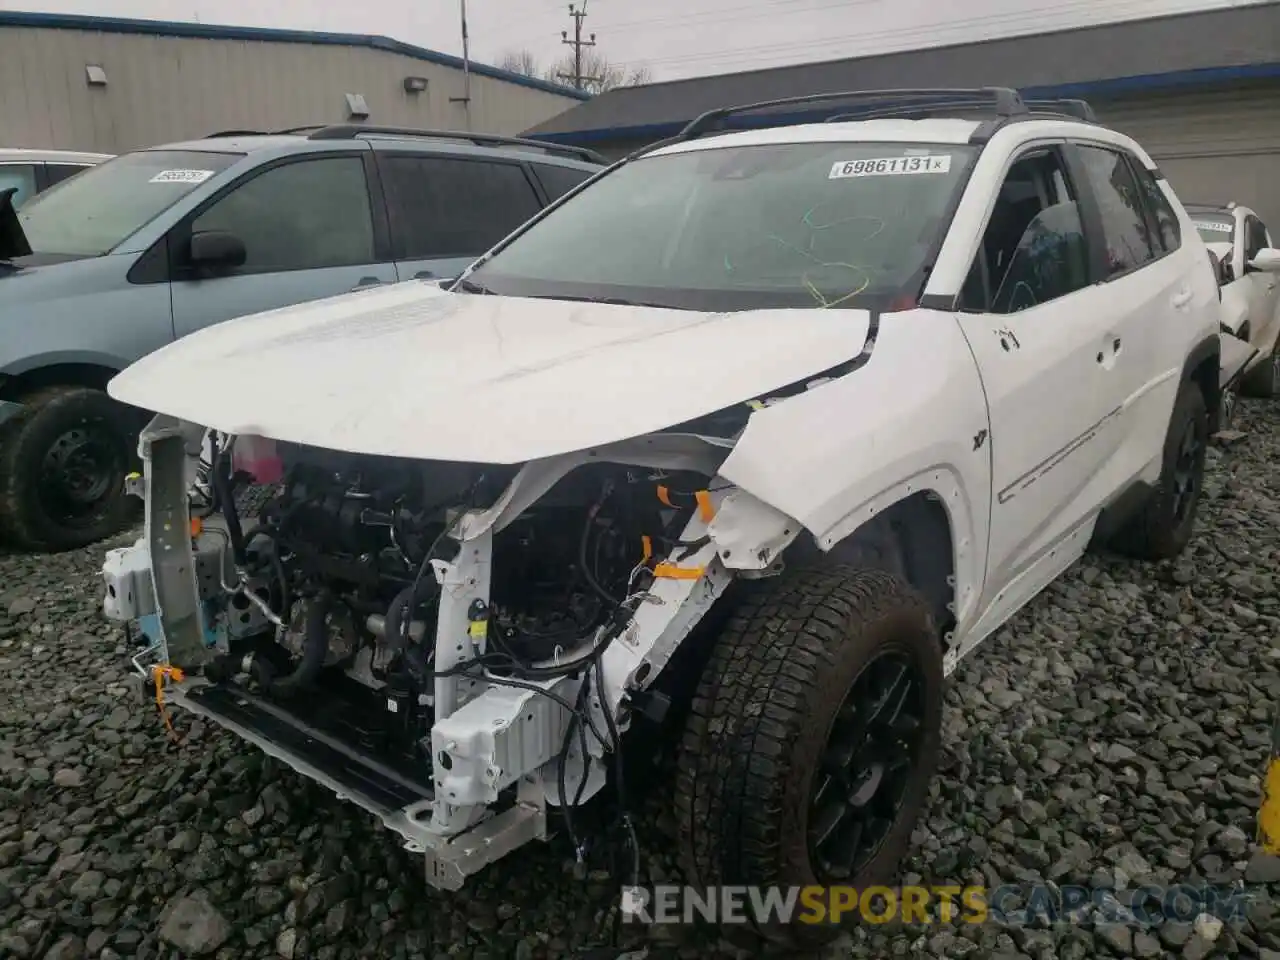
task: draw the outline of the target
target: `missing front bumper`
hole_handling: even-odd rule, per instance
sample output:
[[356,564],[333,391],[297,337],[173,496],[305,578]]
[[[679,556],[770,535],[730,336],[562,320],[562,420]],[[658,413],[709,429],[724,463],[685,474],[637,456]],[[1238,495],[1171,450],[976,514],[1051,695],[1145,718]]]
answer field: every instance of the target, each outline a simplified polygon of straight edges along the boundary
[[401,837],[407,850],[424,855],[428,884],[442,889],[459,890],[470,876],[528,842],[546,837],[545,810],[538,804],[517,802],[460,834],[446,838],[430,829],[434,806],[434,789],[414,774],[349,747],[329,733],[307,723],[278,706],[236,686],[191,682],[166,690],[166,701],[219,725],[316,783],[373,814],[384,826]]

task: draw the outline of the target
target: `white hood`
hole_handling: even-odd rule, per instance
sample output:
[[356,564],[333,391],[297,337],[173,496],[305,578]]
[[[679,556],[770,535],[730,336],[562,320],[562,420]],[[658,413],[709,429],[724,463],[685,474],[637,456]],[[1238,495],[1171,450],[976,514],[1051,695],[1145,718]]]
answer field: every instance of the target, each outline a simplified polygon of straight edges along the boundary
[[348,452],[439,460],[514,463],[576,451],[669,427],[801,381],[860,354],[871,322],[866,311],[806,309],[717,314],[639,307],[448,293],[430,285],[409,282],[228,321],[186,337],[140,360],[111,381],[108,393],[120,401],[233,434],[250,434]]

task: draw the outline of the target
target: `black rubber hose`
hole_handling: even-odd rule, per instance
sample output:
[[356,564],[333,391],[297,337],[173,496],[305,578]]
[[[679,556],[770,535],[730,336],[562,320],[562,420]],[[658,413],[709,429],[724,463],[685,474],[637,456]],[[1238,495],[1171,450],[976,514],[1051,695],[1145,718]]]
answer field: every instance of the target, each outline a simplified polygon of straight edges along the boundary
[[223,463],[230,467],[230,458],[228,453],[223,451],[213,469],[213,484],[226,525],[234,560],[238,568],[243,568],[245,563],[245,540],[235,504],[229,469],[224,472]]
[[323,667],[328,653],[329,639],[328,615],[332,607],[332,596],[326,592],[306,604],[303,651],[298,663],[293,671],[278,678],[270,679],[266,685],[269,693],[281,696],[289,696],[312,685]]

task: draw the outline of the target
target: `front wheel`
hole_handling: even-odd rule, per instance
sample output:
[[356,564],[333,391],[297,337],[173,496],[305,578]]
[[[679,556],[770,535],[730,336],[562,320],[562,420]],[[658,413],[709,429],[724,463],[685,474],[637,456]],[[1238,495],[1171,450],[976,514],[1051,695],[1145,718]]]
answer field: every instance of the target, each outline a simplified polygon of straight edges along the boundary
[[[743,601],[718,640],[700,682],[680,748],[675,799],[675,825],[689,882],[699,887],[732,885],[799,887],[842,885],[859,889],[888,882],[896,872],[927,794],[939,751],[943,678],[939,641],[925,602],[900,580],[886,573],[834,564],[795,571]],[[751,925],[751,939],[797,950],[828,943],[859,919],[853,910],[833,924],[829,914],[810,924],[799,910],[789,923],[757,917]],[[742,939],[743,928],[725,931]]]
[[135,516],[137,503],[124,492],[125,479],[136,458],[136,433],[131,412],[97,389],[56,385],[22,397],[23,411],[0,427],[0,538],[32,551],[59,551],[83,547],[119,532]]

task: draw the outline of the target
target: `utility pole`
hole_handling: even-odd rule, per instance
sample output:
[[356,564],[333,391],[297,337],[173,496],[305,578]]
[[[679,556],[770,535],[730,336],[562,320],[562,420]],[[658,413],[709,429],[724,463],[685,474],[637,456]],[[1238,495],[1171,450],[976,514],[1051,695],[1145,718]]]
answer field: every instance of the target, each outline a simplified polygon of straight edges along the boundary
[[467,22],[467,7],[466,0],[460,0],[461,37],[462,41],[464,88],[462,97],[451,97],[450,102],[462,104],[465,115],[466,128],[470,131],[471,125],[470,103],[471,99],[471,76],[469,50],[469,34]]
[[572,75],[559,72],[558,77],[568,81],[578,90],[584,89],[584,83],[591,81],[600,82],[601,78],[583,76],[583,48],[595,47],[595,34],[591,33],[588,40],[582,40],[582,27],[586,14],[586,0],[584,0],[580,10],[574,2],[568,5],[569,12],[574,21],[574,39],[569,39],[568,31],[562,31],[562,43],[573,47],[574,51],[573,61],[574,67]]

